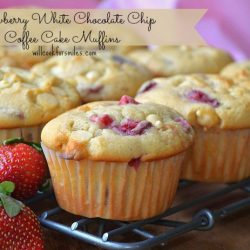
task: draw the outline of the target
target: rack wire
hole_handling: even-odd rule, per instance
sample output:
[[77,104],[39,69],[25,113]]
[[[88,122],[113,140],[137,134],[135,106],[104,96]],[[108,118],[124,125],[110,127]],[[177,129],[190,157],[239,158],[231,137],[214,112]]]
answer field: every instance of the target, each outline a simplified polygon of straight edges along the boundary
[[[153,218],[132,222],[127,222],[108,220],[98,218],[74,217],[69,222],[65,223],[62,219],[57,219],[63,217],[71,218],[72,215],[64,211],[59,207],[43,212],[40,217],[40,221],[43,226],[91,244],[107,249],[117,249],[121,250],[126,249],[145,249],[168,241],[175,237],[194,230],[211,230],[217,220],[224,218],[242,209],[250,207],[250,179],[225,186],[214,191],[177,205],[169,209],[162,214]],[[240,190],[245,194],[243,198],[231,201],[227,204],[215,209],[208,209],[207,204]],[[192,217],[185,220],[176,220],[171,217],[183,211],[197,206],[199,207]],[[126,237],[127,233],[132,234],[139,237],[133,237],[133,242],[131,237]],[[185,188],[189,183],[181,182],[181,188]],[[161,230],[153,230],[160,226]],[[64,214],[66,216],[60,216]]]

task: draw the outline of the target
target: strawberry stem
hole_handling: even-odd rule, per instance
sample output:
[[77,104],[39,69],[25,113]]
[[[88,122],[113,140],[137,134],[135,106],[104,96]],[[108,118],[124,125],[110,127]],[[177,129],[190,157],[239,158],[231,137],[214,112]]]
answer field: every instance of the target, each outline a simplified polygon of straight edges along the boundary
[[34,148],[40,152],[43,152],[42,148],[40,143],[32,142],[28,142],[23,139],[24,138],[18,137],[17,138],[13,138],[7,139],[3,141],[3,145],[8,145],[18,143],[23,143],[28,145]]
[[43,193],[46,192],[50,191],[52,188],[52,184],[51,179],[46,179],[46,180],[41,186],[39,189],[39,192]]
[[15,138],[10,138],[3,141],[3,145],[8,145],[16,143],[23,143],[24,142],[23,138],[19,137]]
[[15,188],[15,184],[13,182],[9,181],[4,181],[0,183],[0,193],[7,195],[9,195],[13,192]]
[[42,153],[43,151],[40,143],[32,142],[24,142],[24,143],[29,145],[37,150]]

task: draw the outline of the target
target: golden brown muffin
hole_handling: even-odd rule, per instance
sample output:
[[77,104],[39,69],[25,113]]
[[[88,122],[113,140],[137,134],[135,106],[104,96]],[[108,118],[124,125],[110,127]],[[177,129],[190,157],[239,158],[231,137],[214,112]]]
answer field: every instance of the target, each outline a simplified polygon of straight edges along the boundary
[[166,105],[173,108],[182,114],[194,127],[196,131],[196,139],[193,147],[189,152],[185,161],[185,165],[183,169],[182,178],[191,180],[223,182],[230,182],[240,180],[250,176],[250,156],[249,152],[250,148],[250,89],[242,85],[238,85],[228,79],[221,76],[215,75],[195,74],[197,75],[179,75],[168,78],[157,78],[144,84],[139,91],[136,100],[143,103],[150,103],[152,102]]
[[177,74],[198,73],[219,73],[222,68],[233,61],[232,57],[224,51],[215,48],[203,46],[198,47],[184,46],[161,46],[153,50],[144,50],[132,51],[129,55],[130,58],[144,65],[152,72],[154,76],[172,76]]
[[[33,49],[27,50],[22,50],[21,48],[15,47],[12,47],[8,48],[0,48],[0,67],[4,66],[8,66],[17,67],[25,69],[29,69],[34,65],[38,63],[40,63],[48,59],[50,57],[46,56],[38,55],[33,55],[32,50]],[[36,51],[35,47],[33,50]]]
[[109,219],[134,220],[155,216],[170,207],[177,188],[181,164],[186,150],[193,143],[193,132],[191,126],[177,113],[163,105],[151,104],[140,104],[130,97],[125,96],[118,102],[97,102],[84,105],[63,114],[49,122],[42,131],[42,143],[51,173],[54,188],[59,205],[64,209],[72,213],[90,217],[100,217]]
[[243,80],[250,79],[250,61],[245,61],[241,62],[238,62],[232,63],[223,68],[221,72],[221,75],[231,79]]
[[118,100],[124,94],[130,95],[134,96],[143,82],[151,78],[150,72],[144,67],[135,63],[123,56],[111,53],[98,53],[98,56],[91,56],[53,57],[45,62],[37,65],[31,71],[41,75],[47,74],[48,75],[54,75],[63,79],[66,79],[75,87],[82,98],[82,102],[86,102],[102,100]]
[[0,72],[0,140],[7,139],[8,137],[21,136],[28,137],[28,139],[40,140],[40,136],[41,126],[42,126],[51,119],[64,112],[80,104],[80,98],[74,88],[60,79],[46,76],[42,77],[21,69],[6,67],[1,67]]

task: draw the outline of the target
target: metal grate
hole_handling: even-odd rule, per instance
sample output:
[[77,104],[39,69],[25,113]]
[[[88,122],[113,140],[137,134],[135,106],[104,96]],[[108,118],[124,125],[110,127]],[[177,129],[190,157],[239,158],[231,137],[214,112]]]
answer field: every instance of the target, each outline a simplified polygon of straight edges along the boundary
[[[242,209],[250,207],[250,179],[233,184],[227,185],[213,192],[206,194],[194,199],[180,204],[169,209],[164,213],[153,218],[134,222],[126,222],[107,220],[96,218],[75,217],[68,223],[63,222],[57,217],[66,217],[61,215],[65,213],[68,219],[71,215],[58,207],[43,213],[40,217],[40,221],[42,225],[48,228],[68,235],[91,244],[107,249],[143,249],[151,247],[155,245],[163,243],[173,238],[193,230],[210,230],[214,225],[216,221]],[[232,201],[228,204],[212,210],[205,208],[207,204],[239,190],[246,194],[243,199],[242,197],[236,201]],[[186,221],[180,220],[173,220],[171,216],[196,206],[204,208],[198,210],[193,216]],[[139,236],[137,240],[131,242],[131,237],[126,237],[127,233]],[[161,227],[161,232],[156,235],[153,229],[157,227]],[[181,185],[183,189],[188,184],[182,181]]]

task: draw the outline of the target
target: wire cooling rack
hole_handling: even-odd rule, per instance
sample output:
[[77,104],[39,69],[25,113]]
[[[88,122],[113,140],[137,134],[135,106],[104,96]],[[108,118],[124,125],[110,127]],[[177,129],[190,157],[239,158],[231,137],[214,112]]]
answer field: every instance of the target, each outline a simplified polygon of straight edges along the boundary
[[[43,226],[97,246],[107,249],[117,249],[121,250],[126,249],[145,249],[168,241],[175,237],[194,230],[211,230],[216,221],[245,208],[250,207],[250,179],[233,184],[227,185],[214,191],[177,205],[169,209],[161,215],[149,219],[133,222],[127,222],[107,220],[96,218],[75,217],[64,211],[58,207],[44,212],[40,217],[40,221]],[[241,191],[245,197],[239,196],[241,198],[232,201],[215,209],[208,209],[207,204],[223,198],[237,191]],[[184,211],[184,210],[198,207],[197,211],[189,218],[185,220],[176,220],[171,217]],[[181,189],[190,183],[180,182]],[[60,218],[70,218],[67,223]],[[128,233],[134,237],[125,237]],[[159,228],[162,230],[154,230]]]

